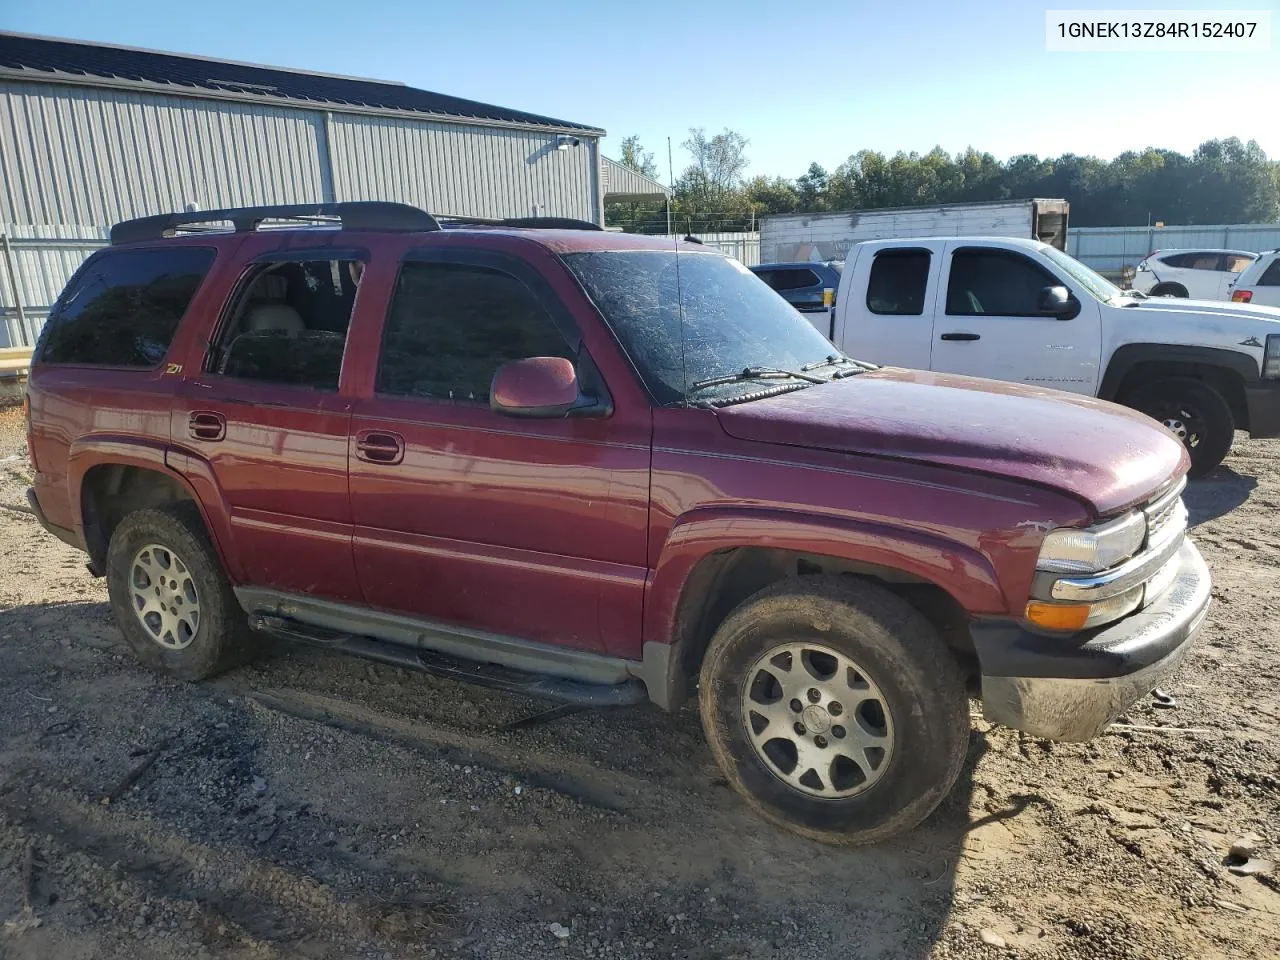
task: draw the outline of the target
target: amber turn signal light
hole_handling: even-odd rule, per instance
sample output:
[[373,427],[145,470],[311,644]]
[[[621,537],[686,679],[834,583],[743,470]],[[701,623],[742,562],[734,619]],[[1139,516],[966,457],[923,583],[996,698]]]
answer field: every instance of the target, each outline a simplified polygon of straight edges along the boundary
[[1027,604],[1025,612],[1026,619],[1031,623],[1042,628],[1052,630],[1074,631],[1083,629],[1091,613],[1091,607],[1087,604],[1063,604],[1032,601]]

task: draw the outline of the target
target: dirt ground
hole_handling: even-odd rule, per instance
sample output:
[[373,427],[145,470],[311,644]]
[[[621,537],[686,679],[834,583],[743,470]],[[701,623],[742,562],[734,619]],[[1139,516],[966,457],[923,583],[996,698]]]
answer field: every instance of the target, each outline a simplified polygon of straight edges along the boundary
[[1188,490],[1196,536],[1215,575],[1215,605],[1198,647],[1169,688],[1174,707],[1136,706],[1121,726],[1087,745],[1050,744],[975,720],[968,766],[950,801],[909,838],[868,849],[831,849],[792,837],[754,818],[717,775],[692,708],[671,717],[651,708],[591,712],[508,729],[504,725],[547,709],[546,705],[306,649],[278,648],[253,665],[201,686],[169,682],[137,667],[112,623],[103,582],[89,577],[80,555],[41,531],[23,499],[29,471],[17,414],[0,413],[0,958],[256,958],[816,958],[820,957],[1267,958],[1280,956],[1280,872],[1236,876],[1226,866],[1233,841],[1254,835],[1259,859],[1280,860],[1280,584],[1280,442],[1239,442],[1223,469]]

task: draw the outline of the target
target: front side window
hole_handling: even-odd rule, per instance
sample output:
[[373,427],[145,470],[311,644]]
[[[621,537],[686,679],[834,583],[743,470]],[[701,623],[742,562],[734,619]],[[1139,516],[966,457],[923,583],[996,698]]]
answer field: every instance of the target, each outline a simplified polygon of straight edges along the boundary
[[507,362],[533,357],[554,356],[574,360],[574,353],[528,285],[511,274],[485,267],[457,264],[410,262],[403,265],[384,329],[376,383],[379,394],[469,403],[488,403],[491,382],[498,368]]
[[208,361],[208,371],[237,379],[304,387],[331,392],[337,390],[349,326],[363,269],[362,261],[347,259],[278,262],[252,267],[239,284],[240,292]]
[[215,251],[207,248],[177,247],[165,250],[109,250],[90,261],[63,293],[46,322],[35,354],[38,362],[56,364],[81,364],[152,369],[164,358],[186,310],[214,260]]
[[[794,371],[837,352],[809,321],[738,262],[714,253],[615,250],[570,254],[563,258],[613,331],[657,404],[666,405],[683,401],[689,384],[761,365]],[[760,390],[760,381],[720,385],[698,397],[729,397]]]
[[868,282],[867,307],[873,313],[883,315],[923,315],[931,255],[929,250],[916,249],[912,250],[887,250],[877,253],[873,261]]
[[1040,316],[1038,305],[1044,287],[1060,284],[1055,278],[1023,256],[1012,252],[987,249],[959,249],[952,255],[947,297],[947,315]]

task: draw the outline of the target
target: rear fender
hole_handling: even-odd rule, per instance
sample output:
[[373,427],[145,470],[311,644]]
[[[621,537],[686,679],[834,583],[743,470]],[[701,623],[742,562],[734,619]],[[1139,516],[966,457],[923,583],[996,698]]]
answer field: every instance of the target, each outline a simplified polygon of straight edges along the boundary
[[232,582],[243,582],[243,572],[232,547],[229,506],[207,462],[185,453],[175,453],[163,442],[128,436],[96,434],[75,440],[69,449],[66,481],[70,502],[75,506],[76,528],[81,536],[85,536],[82,491],[85,477],[95,466],[110,465],[132,466],[164,475],[182,487],[198,507],[225,570]]

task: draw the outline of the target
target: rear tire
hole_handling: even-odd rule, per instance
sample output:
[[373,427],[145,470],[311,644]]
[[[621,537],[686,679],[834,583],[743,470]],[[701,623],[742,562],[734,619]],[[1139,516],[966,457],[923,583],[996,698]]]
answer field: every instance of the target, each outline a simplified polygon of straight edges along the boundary
[[183,503],[139,510],[125,516],[113,531],[107,553],[107,577],[110,599],[117,624],[139,660],[153,671],[184,681],[202,680],[246,661],[253,647],[246,615],[238,603],[194,503]]
[[1189,298],[1189,292],[1183,285],[1176,283],[1160,283],[1151,289],[1148,296],[1155,297]]
[[754,595],[731,613],[714,635],[700,671],[700,705],[706,739],[728,780],[756,811],[780,826],[810,838],[833,844],[867,844],[905,832],[923,821],[951,790],[963,765],[970,731],[968,701],[956,661],[929,622],[903,600],[881,587],[866,581],[808,577],[780,582]]
[[1123,403],[1161,422],[1183,442],[1191,458],[1190,477],[1200,477],[1206,475],[1222,462],[1231,449],[1235,430],[1234,418],[1229,404],[1217,390],[1205,382],[1187,377],[1181,377],[1152,382],[1138,387],[1126,396]]

